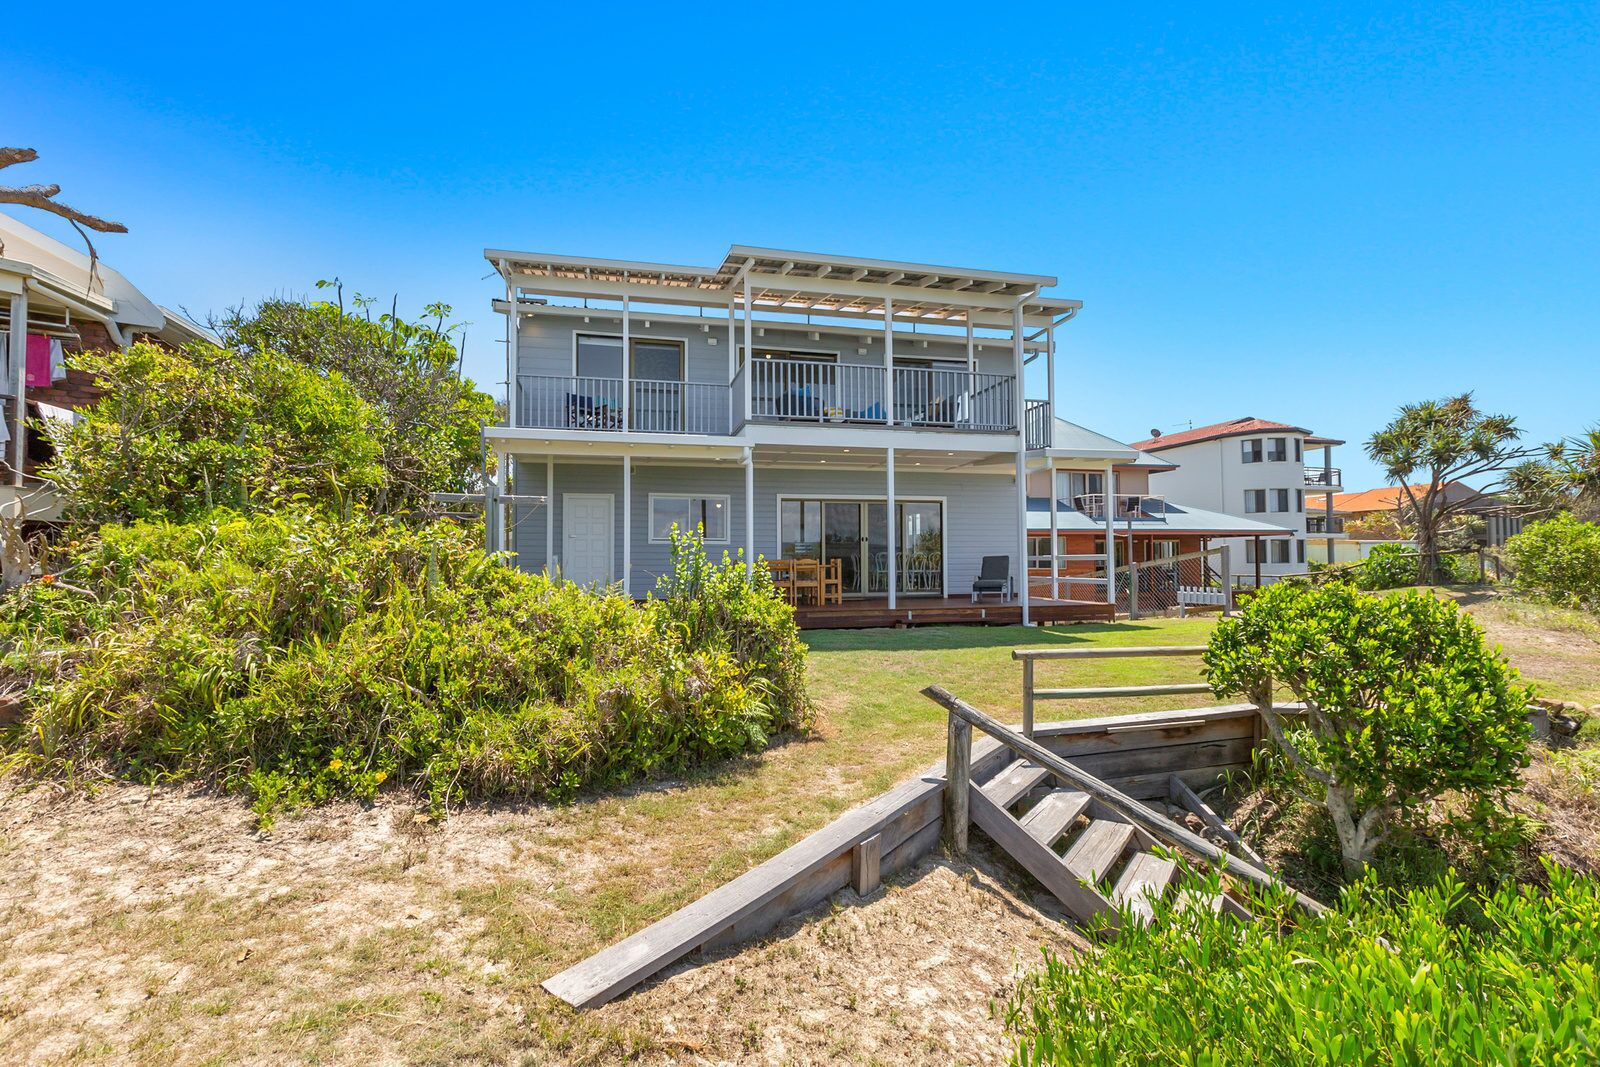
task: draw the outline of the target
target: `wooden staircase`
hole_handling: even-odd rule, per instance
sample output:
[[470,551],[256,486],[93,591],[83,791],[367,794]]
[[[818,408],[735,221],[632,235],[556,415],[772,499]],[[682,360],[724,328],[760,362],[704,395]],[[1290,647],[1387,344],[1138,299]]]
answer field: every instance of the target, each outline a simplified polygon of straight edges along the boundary
[[[950,711],[949,751],[946,762],[945,829],[953,848],[964,852],[969,821],[985,833],[1050,891],[1076,919],[1114,933],[1125,917],[1148,923],[1157,903],[1170,895],[1175,909],[1205,908],[1251,919],[1248,908],[1225,891],[1232,881],[1264,887],[1281,884],[1273,875],[1245,859],[1233,855],[1040,746],[1033,739],[1009,729],[937,686],[924,692]],[[974,725],[1010,749],[1014,758],[983,782],[970,774],[971,729]],[[1184,878],[1184,872],[1208,866],[1221,872],[1222,891],[1204,888],[1199,878]],[[1319,903],[1297,894],[1300,905],[1313,912],[1325,910]]]

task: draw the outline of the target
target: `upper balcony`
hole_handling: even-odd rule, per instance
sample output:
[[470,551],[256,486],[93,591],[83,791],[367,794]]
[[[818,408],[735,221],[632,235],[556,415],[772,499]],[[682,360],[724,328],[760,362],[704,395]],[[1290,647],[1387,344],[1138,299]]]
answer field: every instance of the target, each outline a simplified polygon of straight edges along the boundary
[[[886,367],[780,359],[754,360],[748,414],[745,410],[745,367],[741,367],[732,384],[590,377],[518,375],[514,426],[527,428],[727,436],[747,423],[875,426],[1007,434],[1017,431],[1014,376],[953,369]],[[1041,401],[1029,401],[1028,420],[1048,425],[1048,406]]]
[[1339,468],[1326,466],[1308,466],[1304,466],[1304,486],[1309,489],[1328,490],[1337,491],[1342,489],[1342,473]]

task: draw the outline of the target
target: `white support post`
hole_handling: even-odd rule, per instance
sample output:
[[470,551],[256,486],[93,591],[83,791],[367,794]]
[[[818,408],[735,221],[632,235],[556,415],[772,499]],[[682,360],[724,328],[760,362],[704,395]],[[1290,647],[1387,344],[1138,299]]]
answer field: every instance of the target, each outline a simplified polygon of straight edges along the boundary
[[754,355],[751,316],[751,284],[747,268],[743,278],[743,328],[745,359],[745,372],[743,382],[743,399],[746,420],[750,418],[752,407],[752,392],[754,368]]
[[1105,560],[1106,595],[1107,603],[1115,605],[1117,600],[1115,582],[1115,469],[1113,464],[1108,463],[1106,468],[1104,482]]
[[631,595],[631,549],[633,530],[631,518],[632,489],[631,484],[631,455],[624,454],[622,458],[622,582],[624,595]]
[[[744,494],[745,558],[747,579],[753,578],[756,559],[756,551],[754,541],[754,500],[753,449],[745,448],[742,458],[744,470]],[[749,349],[747,349],[747,368],[749,361]]]
[[[504,498],[511,490],[510,468],[511,458],[509,453],[499,452],[497,458],[495,509],[495,551],[503,553],[508,549],[510,524],[507,519],[507,505]],[[510,565],[510,559],[502,559],[505,565]]]
[[1052,458],[1047,468],[1050,522],[1050,535],[1051,593],[1052,599],[1060,600],[1060,554],[1057,473]]
[[[896,594],[898,578],[897,555],[898,528],[895,503],[896,499],[895,478],[895,449],[890,447],[885,450],[886,459],[887,539],[887,605],[889,610],[895,610],[897,602]],[[867,569],[870,575],[870,559]]]
[[973,323],[971,310],[969,310],[964,313],[965,325],[966,359],[968,379],[967,387],[968,402],[968,420],[976,426],[979,422],[977,407],[977,389]]
[[[737,344],[735,330],[735,299],[730,295],[728,306],[727,331],[727,376],[728,392],[727,397],[728,419],[728,432],[732,433],[737,422],[734,413],[734,399],[732,387],[738,372]],[[746,378],[752,372],[747,369]],[[748,410],[744,416],[748,420]]]
[[545,514],[546,521],[545,538],[546,574],[553,577],[557,571],[554,556],[554,510],[555,506],[554,477],[554,456],[547,457],[546,465]]
[[12,431],[12,451],[13,485],[23,485],[26,454],[25,448],[26,420],[26,358],[28,299],[25,291],[10,296],[10,355],[13,374],[14,420]]
[[1024,366],[1023,307],[1020,301],[1013,308],[1012,336],[1015,373],[1014,391],[1014,410],[1016,434],[1016,455],[1015,459],[1018,517],[1018,556],[1020,563],[1019,594],[1023,626],[1031,625],[1030,604],[1030,582],[1028,549],[1028,517],[1026,475],[1026,437],[1024,421]]
[[1047,391],[1048,411],[1047,409],[1045,448],[1053,447],[1054,425],[1057,410],[1056,403],[1056,379],[1055,362],[1054,325],[1046,330]]
[[506,375],[507,425],[513,428],[518,425],[520,399],[516,374],[516,355],[519,321],[516,300],[516,288],[508,281],[506,286],[507,300],[506,325]]
[[622,338],[622,352],[621,371],[622,385],[621,408],[621,429],[625,431],[632,428],[631,411],[631,317],[629,296],[625,293],[622,297],[622,316],[621,320]]
[[[888,425],[894,425],[896,417],[895,406],[894,332],[894,312],[892,299],[886,297],[884,303],[885,333],[885,402],[884,406]],[[893,606],[893,594],[891,589],[891,606]]]

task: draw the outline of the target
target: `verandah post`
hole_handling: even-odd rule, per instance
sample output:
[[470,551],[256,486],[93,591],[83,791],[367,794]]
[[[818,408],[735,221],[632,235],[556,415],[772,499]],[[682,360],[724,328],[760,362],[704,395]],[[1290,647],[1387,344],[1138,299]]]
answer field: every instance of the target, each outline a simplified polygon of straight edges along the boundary
[[968,845],[971,732],[970,724],[952,713],[948,721],[946,772],[946,784],[944,796],[944,836],[951,850],[959,854],[965,854]]

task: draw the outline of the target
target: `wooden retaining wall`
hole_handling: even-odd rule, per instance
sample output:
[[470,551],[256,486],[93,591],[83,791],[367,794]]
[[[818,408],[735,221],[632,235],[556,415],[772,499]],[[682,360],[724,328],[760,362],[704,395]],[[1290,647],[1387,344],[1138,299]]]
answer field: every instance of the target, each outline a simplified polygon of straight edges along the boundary
[[[908,867],[936,848],[942,828],[944,766],[942,762],[853,810],[774,857],[683,908],[543,982],[546,990],[577,1008],[600,1006],[693,951],[715,949],[762,935],[788,917],[809,910],[850,884],[870,893],[879,878]],[[1177,773],[1193,788],[1206,788],[1225,771],[1247,768],[1259,733],[1259,719],[1253,705],[1234,705],[1039,724],[1033,736],[1042,745],[1139,800],[1166,796],[1168,775]],[[1008,750],[986,737],[972,745],[971,778],[979,783],[988,779],[1014,759]]]

